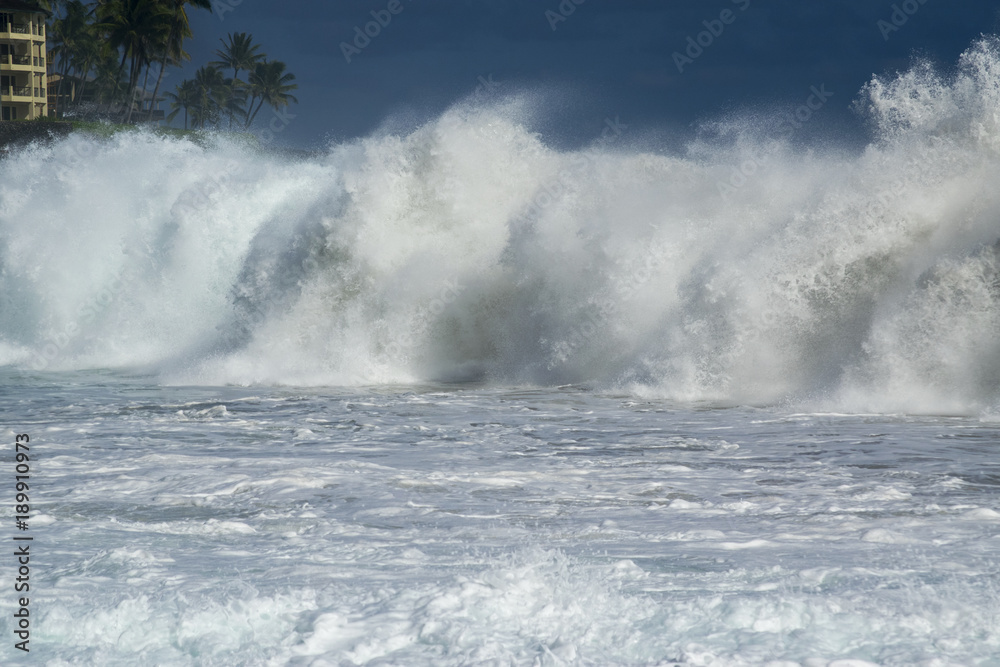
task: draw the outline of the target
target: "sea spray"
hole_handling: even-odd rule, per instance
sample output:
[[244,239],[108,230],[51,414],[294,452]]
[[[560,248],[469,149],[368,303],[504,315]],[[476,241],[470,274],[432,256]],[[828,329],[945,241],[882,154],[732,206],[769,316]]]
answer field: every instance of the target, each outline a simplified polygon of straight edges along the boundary
[[[985,39],[969,49],[950,78],[921,63],[895,78],[874,78],[856,102],[875,137],[864,151],[802,151],[748,127],[732,145],[701,141],[679,156],[599,141],[570,152],[547,147],[515,103],[464,102],[409,134],[384,133],[333,147],[315,158],[291,160],[220,140],[208,147],[136,132],[101,141],[79,135],[22,150],[0,161],[0,345],[6,362],[51,369],[141,367],[159,372],[165,381],[191,383],[368,384],[447,380],[548,384],[573,382],[661,397],[759,404],[801,400],[856,410],[975,412],[1000,401],[1000,289],[997,284],[1000,144],[1000,60],[995,39]],[[759,156],[750,186],[719,196],[718,186],[749,156]],[[573,182],[539,206],[538,195],[568,175]]]

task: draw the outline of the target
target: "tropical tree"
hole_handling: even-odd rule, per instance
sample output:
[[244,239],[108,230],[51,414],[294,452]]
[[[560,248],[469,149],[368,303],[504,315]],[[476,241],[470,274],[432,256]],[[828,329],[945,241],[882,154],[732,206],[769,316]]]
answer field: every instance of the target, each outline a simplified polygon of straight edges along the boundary
[[[295,79],[294,75],[286,71],[286,64],[280,61],[264,61],[256,64],[249,78],[251,100],[248,109],[248,117],[245,127],[249,129],[265,102],[276,111],[298,101],[290,92],[298,88],[297,84],[292,83]],[[258,103],[254,110],[254,103]]]
[[265,59],[265,55],[259,52],[261,47],[253,42],[253,36],[247,33],[231,33],[227,36],[228,41],[219,39],[224,48],[215,51],[219,59],[210,63],[216,67],[233,68],[233,77],[227,80],[228,90],[224,100],[220,101],[223,110],[229,118],[229,124],[230,130],[236,118],[240,117],[244,124],[248,116],[248,110],[245,106],[247,102],[248,92],[248,84],[238,78],[242,70],[252,71],[257,64]]
[[184,112],[184,130],[188,129],[189,110],[198,103],[198,86],[195,81],[188,79],[179,84],[174,93],[167,93],[167,98],[171,100],[171,106],[172,110],[170,114],[166,116],[167,122],[172,122],[182,109]]
[[227,78],[225,81],[225,88],[219,100],[220,109],[229,119],[229,129],[231,130],[236,119],[240,117],[241,123],[245,123],[248,113],[246,106],[248,93],[245,85],[239,85],[240,81]]
[[[163,76],[168,63],[178,65],[184,60],[189,60],[190,56],[183,49],[183,41],[192,36],[190,25],[186,11],[187,4],[197,8],[211,9],[212,5],[211,0],[166,0],[170,26],[165,42],[159,45],[161,52],[160,68],[153,94],[154,103],[159,91]],[[151,104],[150,111],[150,117],[153,109]]]
[[105,41],[101,41],[99,45],[97,56],[93,65],[94,79],[93,83],[96,87],[96,98],[100,104],[106,105],[109,109],[113,106],[119,104],[124,101],[127,82],[122,79],[122,75],[119,65],[119,53]]
[[80,87],[77,93],[77,98],[82,100],[88,84],[88,76],[97,62],[111,51],[110,46],[100,40],[92,24],[88,24],[88,28],[82,36],[76,42],[72,55],[73,68],[80,81]]
[[196,99],[192,108],[193,112],[193,125],[202,128],[209,124],[217,124],[221,105],[220,101],[226,98],[227,92],[226,80],[220,70],[213,66],[209,65],[198,69],[195,75]]
[[229,33],[228,38],[228,43],[220,38],[224,48],[214,52],[220,59],[210,64],[220,67],[233,68],[233,83],[239,85],[244,84],[239,79],[239,72],[243,70],[252,71],[258,63],[263,61],[267,58],[263,53],[259,53],[260,46],[253,43],[253,36],[246,33]]
[[130,62],[128,75],[127,98],[124,121],[128,123],[131,119],[135,95],[139,79],[157,45],[166,42],[171,30],[171,17],[159,0],[108,0],[97,5],[97,14],[100,22],[97,26],[106,33],[109,42],[114,49],[122,48],[120,70],[124,70],[126,62]]
[[[74,72],[82,79],[74,97],[80,98],[88,86],[97,88],[93,94],[100,104],[119,107],[124,123],[132,120],[141,87],[144,95],[151,78],[156,79],[152,100],[157,98],[166,69],[191,58],[182,47],[192,33],[187,12],[188,7],[212,9],[212,0],[50,0],[42,3],[58,15],[50,28],[63,82]],[[282,61],[269,61],[249,33],[229,33],[214,54],[220,59],[198,70],[192,80],[183,82],[168,97],[173,108],[167,120],[172,122],[183,109],[186,127],[218,126],[222,118],[227,118],[231,129],[237,122],[249,129],[265,104],[278,110],[298,101],[292,93],[298,86]],[[232,78],[226,77],[220,69],[232,70]]]
[[53,22],[50,31],[53,42],[52,53],[59,58],[61,69],[58,93],[61,98],[63,94],[65,82],[83,43],[91,33],[89,21],[89,13],[85,5],[78,0],[72,0],[66,4],[65,15]]

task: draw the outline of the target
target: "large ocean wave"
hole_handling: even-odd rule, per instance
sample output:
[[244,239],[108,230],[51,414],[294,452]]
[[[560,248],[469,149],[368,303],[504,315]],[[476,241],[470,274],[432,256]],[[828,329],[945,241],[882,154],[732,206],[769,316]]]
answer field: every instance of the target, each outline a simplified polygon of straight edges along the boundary
[[995,410],[1000,393],[1000,47],[988,38],[971,47],[948,77],[921,63],[899,76],[872,79],[855,104],[872,126],[874,139],[863,151],[798,148],[792,138],[762,130],[749,120],[718,125],[712,138],[693,141],[682,155],[646,150],[612,119],[594,144],[571,152],[552,149],[532,129],[533,106],[526,99],[462,103],[410,133],[386,133],[333,147],[312,158],[290,159],[218,138],[211,147],[135,132],[103,140],[82,135],[21,150],[0,160],[0,362],[38,371],[89,368],[140,368],[160,373],[166,383],[378,384],[473,380],[509,384],[586,384],[595,388],[677,399],[761,404],[788,401],[854,410],[962,413]]

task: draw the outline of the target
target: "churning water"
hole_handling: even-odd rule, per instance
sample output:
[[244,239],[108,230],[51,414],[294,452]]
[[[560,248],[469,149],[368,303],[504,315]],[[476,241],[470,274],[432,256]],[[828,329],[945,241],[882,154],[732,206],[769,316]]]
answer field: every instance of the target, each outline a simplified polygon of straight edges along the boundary
[[[36,565],[33,649],[54,664],[449,664],[1000,665],[997,446],[1000,380],[1000,52],[989,39],[970,49],[948,78],[925,66],[869,84],[857,103],[876,137],[863,151],[808,150],[736,122],[674,154],[653,153],[614,133],[581,150],[555,151],[532,132],[529,103],[462,104],[407,135],[384,133],[301,159],[282,158],[219,139],[208,147],[136,132],[101,141],[81,134],[0,159],[0,394],[7,436],[30,432],[34,445]],[[3,655],[12,655],[12,593],[0,597]]]

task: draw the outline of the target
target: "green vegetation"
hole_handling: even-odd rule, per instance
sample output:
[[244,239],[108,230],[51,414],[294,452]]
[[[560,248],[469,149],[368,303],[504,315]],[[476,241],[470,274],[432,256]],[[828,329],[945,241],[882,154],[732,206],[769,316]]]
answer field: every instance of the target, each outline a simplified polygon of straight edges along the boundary
[[[52,71],[60,75],[57,92],[61,117],[98,118],[128,124],[151,120],[165,71],[191,60],[183,45],[192,35],[187,8],[212,9],[211,0],[97,0],[85,3],[80,0],[45,2],[55,13],[49,31],[52,52],[59,65]],[[182,82],[165,95],[172,108],[166,119],[170,123],[183,111],[184,129],[228,129],[249,130],[264,105],[279,110],[298,101],[291,92],[298,88],[283,62],[269,59],[247,33],[235,33],[222,40],[223,48],[215,51],[219,59],[198,69],[194,78]],[[154,81],[152,93],[147,90]]]
[[[254,42],[252,36],[245,33],[229,33],[227,41],[222,39],[223,48],[215,52],[218,60],[198,69],[194,79],[186,80],[177,86],[175,92],[168,94],[172,111],[167,117],[170,122],[183,110],[185,127],[203,128],[211,126],[220,127],[225,121],[230,129],[238,122],[245,129],[249,129],[265,103],[277,111],[298,100],[290,93],[298,87],[293,82],[296,76],[287,72],[285,62],[269,61]],[[232,69],[233,77],[226,78],[221,68]],[[244,70],[248,74],[246,82],[239,77]]]
[[[133,132],[142,131],[138,127],[132,124],[99,122],[95,121],[70,121],[74,131],[87,133],[102,138],[110,138],[124,132]],[[160,136],[186,139],[198,145],[204,146],[208,144],[214,136],[219,136],[202,130],[189,130],[170,127],[149,127],[148,131]],[[259,147],[258,138],[252,134],[243,132],[241,133],[228,133],[227,137],[241,141],[252,147]]]

